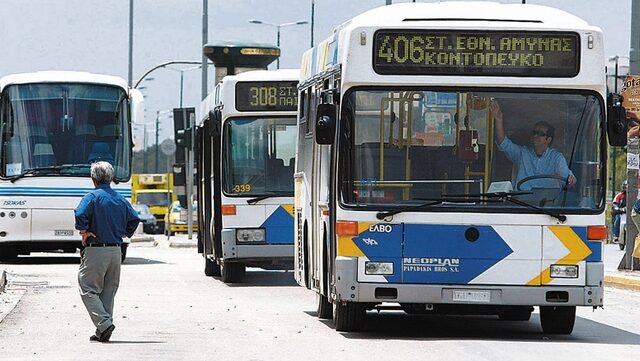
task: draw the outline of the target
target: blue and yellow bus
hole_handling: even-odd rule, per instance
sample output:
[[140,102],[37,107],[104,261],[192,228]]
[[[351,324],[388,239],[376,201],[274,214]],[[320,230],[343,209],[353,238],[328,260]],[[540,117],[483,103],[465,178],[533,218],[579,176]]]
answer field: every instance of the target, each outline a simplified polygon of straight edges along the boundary
[[[602,31],[571,14],[544,6],[514,4],[444,3],[406,3],[377,8],[350,19],[302,57],[295,179],[295,276],[298,283],[316,292],[319,318],[334,319],[338,331],[361,330],[369,309],[395,307],[412,314],[492,314],[506,320],[528,320],[536,305],[544,333],[570,334],[574,327],[576,306],[598,307],[603,305],[603,276],[602,245],[605,238],[606,96]],[[532,156],[541,144],[547,144],[546,155]],[[611,133],[618,143],[623,134]]]
[[209,276],[220,276],[225,283],[241,282],[247,266],[260,267],[266,269],[291,269],[293,265],[293,171],[296,133],[297,89],[299,74],[298,70],[256,70],[234,75],[225,76],[212,93],[203,101],[202,110],[203,118],[197,130],[198,158],[198,174],[202,181],[198,182],[199,226],[203,241],[202,250],[205,261],[205,274]]

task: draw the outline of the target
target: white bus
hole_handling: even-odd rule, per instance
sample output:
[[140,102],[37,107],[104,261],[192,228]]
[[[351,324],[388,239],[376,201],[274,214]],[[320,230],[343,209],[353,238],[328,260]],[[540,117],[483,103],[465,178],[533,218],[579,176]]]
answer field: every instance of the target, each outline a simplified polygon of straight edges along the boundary
[[[116,183],[113,188],[127,198],[132,197],[130,180],[132,148],[131,125],[136,112],[142,112],[140,93],[129,89],[125,81],[117,77],[80,72],[48,71],[9,75],[0,79],[1,114],[0,119],[0,260],[8,260],[33,251],[60,250],[73,253],[80,245],[80,236],[74,225],[74,210],[83,196],[94,188],[90,179],[90,163],[100,160],[108,161],[114,165]],[[126,245],[123,245],[123,258],[126,253]]]
[[203,254],[205,261],[205,274],[209,276],[221,276],[225,283],[240,282],[248,265],[268,269],[293,269],[293,172],[296,136],[297,88],[299,74],[298,70],[258,70],[224,77],[214,90],[202,103],[203,118],[197,130],[198,198],[199,239],[203,239]]
[[[361,330],[369,309],[399,308],[410,314],[492,314],[506,320],[528,320],[537,305],[544,333],[571,334],[577,306],[599,307],[603,304],[602,242],[606,235],[604,216],[606,171],[605,111],[606,97],[602,32],[571,14],[548,7],[516,4],[442,2],[438,3],[406,3],[372,9],[346,22],[302,58],[295,180],[295,277],[299,284],[317,292],[319,318],[334,318],[337,331]],[[498,147],[492,103],[499,105],[505,123],[501,130],[513,149],[508,153],[506,138]],[[552,144],[545,157],[531,157],[538,141]],[[557,162],[558,167],[540,165],[548,157]],[[618,144],[624,132],[621,126],[618,133],[610,133]],[[545,134],[538,121],[547,121]]]

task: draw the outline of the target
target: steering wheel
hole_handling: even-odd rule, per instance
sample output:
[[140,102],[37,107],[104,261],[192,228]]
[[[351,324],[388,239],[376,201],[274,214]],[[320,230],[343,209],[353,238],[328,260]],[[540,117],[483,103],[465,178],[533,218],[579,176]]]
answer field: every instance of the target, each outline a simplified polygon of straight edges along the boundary
[[526,177],[521,180],[517,183],[516,188],[518,191],[522,191],[521,186],[523,184],[536,179],[555,179],[560,181],[564,183],[562,187],[560,188],[562,189],[566,188],[568,184],[568,177],[566,178],[559,176],[550,174],[546,175],[547,174],[542,174],[540,175],[535,175]]

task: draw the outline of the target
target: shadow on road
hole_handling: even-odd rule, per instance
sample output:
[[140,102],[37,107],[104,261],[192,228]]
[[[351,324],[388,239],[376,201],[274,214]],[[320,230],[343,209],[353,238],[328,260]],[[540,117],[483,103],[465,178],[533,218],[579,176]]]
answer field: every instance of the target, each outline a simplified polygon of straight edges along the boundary
[[[640,345],[640,335],[584,318],[577,317],[573,333],[569,335],[546,335],[542,333],[538,313],[532,314],[530,321],[503,321],[494,316],[442,316],[408,315],[403,312],[382,312],[368,311],[364,332],[345,332],[340,334],[344,337],[350,339],[369,339],[438,340],[493,340],[527,342],[552,342],[629,345]],[[335,329],[333,320],[317,320],[330,328]],[[317,313],[313,311],[303,311],[311,317],[317,317]]]
[[137,341],[117,340],[110,340],[107,344],[164,344],[168,343],[164,341],[143,341],[145,340]]
[[17,258],[10,261],[6,261],[0,262],[0,264],[32,265],[41,264],[79,264],[80,260],[79,253],[73,254],[58,254],[53,253],[49,254],[42,254],[26,256],[20,256]]
[[[17,258],[10,261],[6,261],[0,262],[0,265],[4,264],[25,265],[52,264],[80,264],[80,258],[79,253],[73,254],[55,254],[57,253],[45,254],[39,253],[35,255],[25,256],[20,256]],[[164,264],[164,262],[152,259],[137,257],[127,257],[122,266],[135,265],[158,264]]]
[[248,270],[240,283],[236,283],[226,284],[230,287],[263,287],[286,286],[298,286],[293,276],[293,272],[277,271],[255,270],[257,271]]
[[159,264],[164,264],[167,262],[163,262],[158,260],[139,257],[132,257],[128,256],[122,265],[125,266],[134,265],[138,265]]

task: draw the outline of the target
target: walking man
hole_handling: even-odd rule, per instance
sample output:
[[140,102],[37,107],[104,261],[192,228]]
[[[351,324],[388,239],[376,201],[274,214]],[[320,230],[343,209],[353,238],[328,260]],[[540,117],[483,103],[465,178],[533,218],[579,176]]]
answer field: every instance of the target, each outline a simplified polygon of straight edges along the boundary
[[91,164],[91,176],[95,189],[83,197],[75,211],[75,228],[79,230],[82,237],[81,261],[78,278],[81,297],[96,328],[95,334],[90,337],[90,341],[108,342],[115,327],[113,323],[113,314],[114,298],[119,284],[121,261],[122,236],[132,237],[140,221],[137,214],[128,201],[110,187],[113,177],[113,166],[105,160]]

